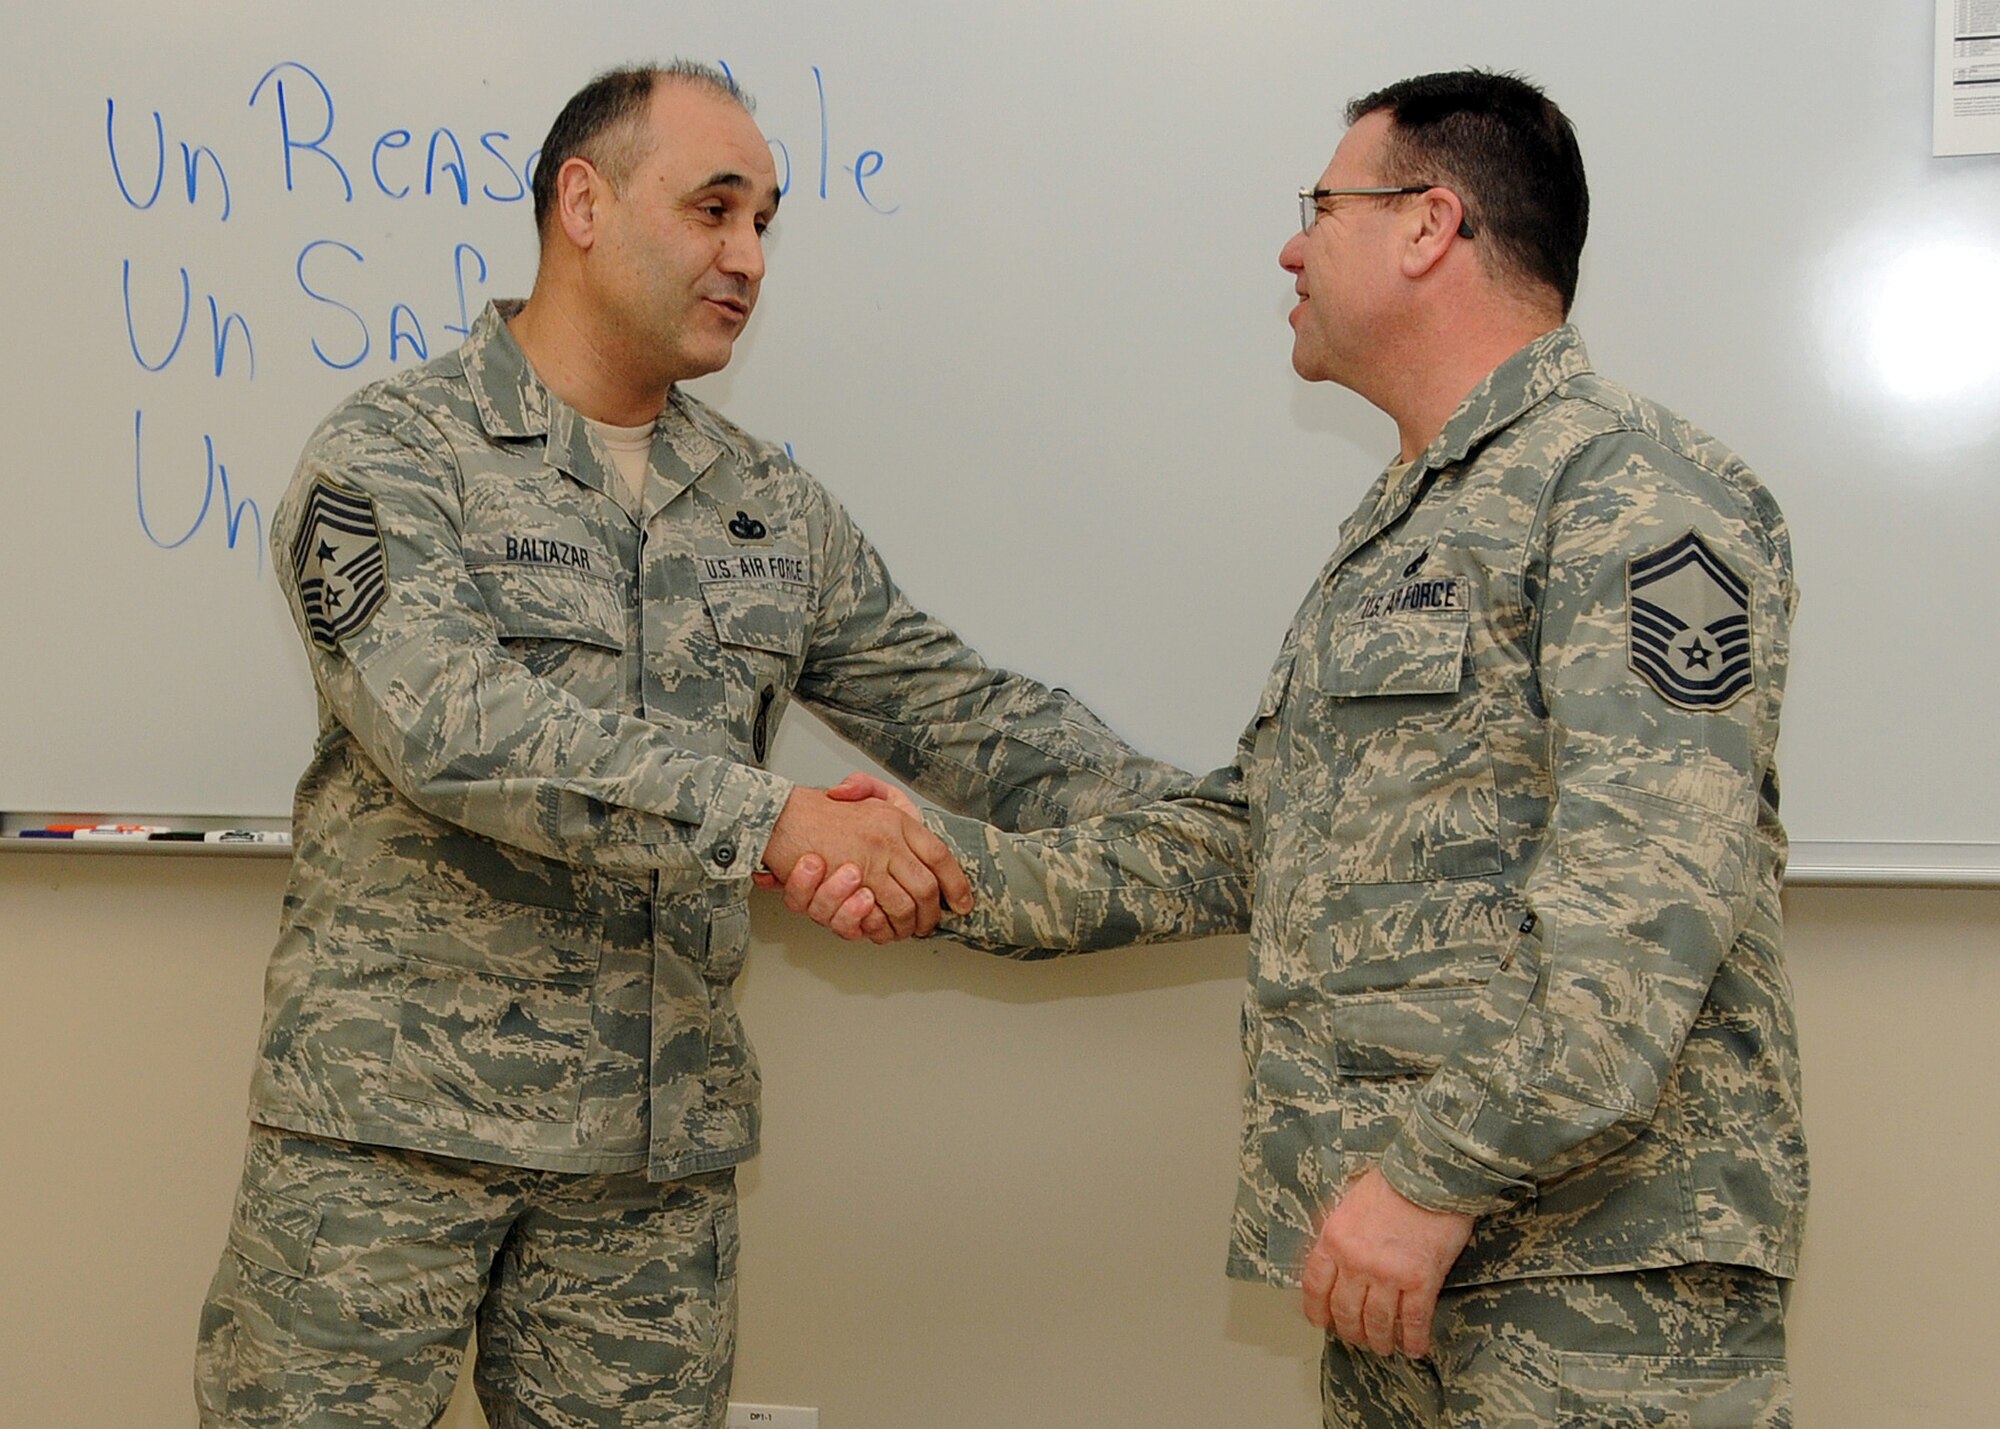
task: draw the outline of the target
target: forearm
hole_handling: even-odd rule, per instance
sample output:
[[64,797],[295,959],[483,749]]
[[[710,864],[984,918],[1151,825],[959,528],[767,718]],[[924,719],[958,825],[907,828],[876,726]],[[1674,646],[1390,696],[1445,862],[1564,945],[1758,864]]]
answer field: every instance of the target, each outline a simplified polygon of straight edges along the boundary
[[975,908],[968,916],[947,918],[940,931],[978,948],[1028,958],[1247,930],[1255,883],[1246,810],[1239,801],[1218,794],[1211,779],[1193,794],[1038,834],[1013,834],[956,815],[926,813],[926,821],[950,845],[974,886]]
[[1412,1114],[1384,1155],[1384,1173],[1401,1193],[1427,1207],[1483,1213],[1498,1209],[1553,1177],[1611,1155],[1649,1126],[1720,962],[1728,952],[1746,906],[1742,883],[1750,831],[1692,807],[1669,809],[1647,800],[1644,838],[1621,836],[1637,811],[1623,797],[1596,801],[1576,790],[1558,817],[1559,855],[1544,860],[1526,891],[1535,916],[1469,1018],[1458,1046],[1420,1093]]
[[469,641],[442,646],[428,639],[416,643],[407,662],[377,655],[361,665],[316,657],[321,691],[339,719],[400,792],[425,811],[490,839],[565,862],[627,872],[659,870],[683,881],[747,877],[755,868],[793,783],[753,766],[677,748],[664,730],[645,721],[581,705],[497,651]]

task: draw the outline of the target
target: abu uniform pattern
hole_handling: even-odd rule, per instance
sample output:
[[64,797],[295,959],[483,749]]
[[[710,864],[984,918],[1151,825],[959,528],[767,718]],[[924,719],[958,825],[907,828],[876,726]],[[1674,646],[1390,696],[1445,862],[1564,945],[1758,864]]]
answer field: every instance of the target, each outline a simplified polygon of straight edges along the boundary
[[[909,605],[841,507],[779,449],[753,440],[677,389],[661,417],[639,511],[626,511],[612,465],[579,416],[541,386],[506,330],[502,309],[488,308],[461,351],[361,391],[310,440],[272,541],[305,637],[321,707],[319,737],[296,797],[294,870],[270,972],[252,1119],[292,1131],[536,1168],[581,1172],[635,1169],[665,1180],[735,1164],[757,1144],[757,1071],[728,992],[747,950],[749,880],[792,783],[761,768],[777,724],[794,696],[934,799],[1027,830],[1137,803],[1186,782],[1177,770],[1137,756],[1070,697],[988,666],[947,630]],[[330,641],[300,607],[302,586],[339,608],[368,602],[368,586],[342,573],[383,568],[378,601]],[[375,535],[345,536],[310,523],[329,491],[372,513]]]
[[[1386,471],[1341,530],[1336,550],[1298,612],[1233,763],[1156,807],[1023,838],[934,814],[973,879],[980,906],[945,929],[981,947],[1047,952],[1250,928],[1244,1031],[1250,1070],[1230,1270],[1240,1276],[1294,1284],[1320,1209],[1371,1164],[1417,1204],[1480,1218],[1449,1285],[1724,1261],[1785,1277],[1795,1273],[1807,1188],[1795,1027],[1781,950],[1778,890],[1786,852],[1773,762],[1795,596],[1786,526],[1773,500],[1738,458],[1673,415],[1596,376],[1573,328],[1540,337],[1489,375],[1413,463]],[[1687,615],[1691,697],[1670,701],[1637,664],[1630,572],[1692,534],[1743,590],[1750,678],[1731,691],[1701,683],[1707,624],[1730,618],[1726,598],[1696,587],[1667,601]]]
[[840,506],[779,449],[754,440],[678,390],[660,417],[636,511],[619,501],[620,477],[581,417],[542,387],[508,332],[508,309],[488,308],[459,352],[359,392],[314,434],[273,529],[273,545],[320,693],[320,731],[294,806],[295,858],[270,971],[245,1173],[202,1323],[196,1380],[205,1426],[422,1425],[440,1413],[471,1328],[481,1336],[477,1388],[494,1427],[640,1422],[720,1429],[734,1344],[734,1166],[757,1149],[758,1072],[730,995],[749,941],[748,890],[792,783],[762,768],[779,720],[794,696],[933,798],[1025,830],[1138,804],[1186,785],[1187,775],[1133,753],[1071,697],[993,668],[905,600]]

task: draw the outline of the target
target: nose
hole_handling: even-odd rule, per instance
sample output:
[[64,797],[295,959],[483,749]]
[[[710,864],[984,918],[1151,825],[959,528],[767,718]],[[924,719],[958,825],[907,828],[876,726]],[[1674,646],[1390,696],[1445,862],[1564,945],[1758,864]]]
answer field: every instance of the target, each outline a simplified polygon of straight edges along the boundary
[[1295,275],[1302,273],[1303,267],[1303,253],[1307,235],[1303,232],[1294,232],[1281,249],[1278,260],[1282,269]]
[[762,238],[753,221],[747,220],[731,225],[725,237],[718,265],[724,272],[743,279],[753,285],[760,282],[765,273],[766,263]]

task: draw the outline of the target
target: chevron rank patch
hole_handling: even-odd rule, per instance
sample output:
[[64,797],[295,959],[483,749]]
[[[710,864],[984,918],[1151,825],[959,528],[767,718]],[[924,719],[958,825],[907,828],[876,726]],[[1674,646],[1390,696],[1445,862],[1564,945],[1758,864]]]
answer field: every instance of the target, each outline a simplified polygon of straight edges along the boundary
[[1627,562],[1629,665],[1669,703],[1691,710],[1721,710],[1754,685],[1748,609],[1751,587],[1696,534],[1692,531],[1662,549]]
[[319,477],[308,494],[291,554],[299,597],[310,637],[315,645],[330,651],[366,626],[382,604],[386,591],[383,547],[374,505],[368,496]]

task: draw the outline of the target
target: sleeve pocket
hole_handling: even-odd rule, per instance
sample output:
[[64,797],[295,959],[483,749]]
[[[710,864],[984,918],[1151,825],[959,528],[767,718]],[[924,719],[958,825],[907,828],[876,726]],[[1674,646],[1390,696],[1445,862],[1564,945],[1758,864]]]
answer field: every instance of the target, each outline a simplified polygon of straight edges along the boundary
[[1342,1076],[1383,1077],[1434,1073],[1460,1040],[1468,1007],[1485,993],[1483,987],[1472,987],[1416,988],[1381,994],[1342,997],[1329,1008],[1329,1020],[1334,1068]]

